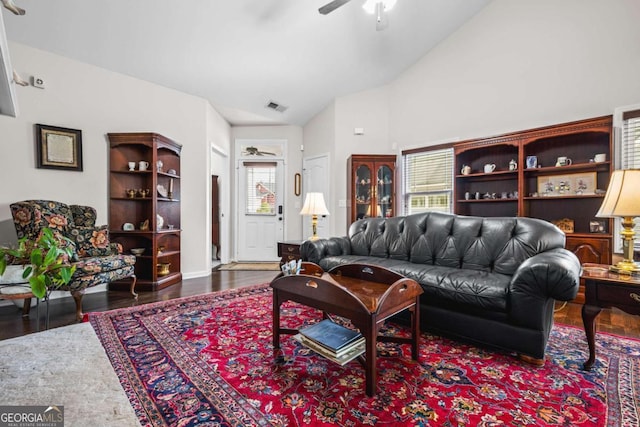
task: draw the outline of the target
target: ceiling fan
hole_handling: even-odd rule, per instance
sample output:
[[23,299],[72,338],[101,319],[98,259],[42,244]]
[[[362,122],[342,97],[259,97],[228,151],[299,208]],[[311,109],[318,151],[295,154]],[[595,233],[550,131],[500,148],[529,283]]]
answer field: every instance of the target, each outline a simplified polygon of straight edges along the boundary
[[254,155],[261,156],[268,155],[275,156],[275,153],[268,152],[262,151],[255,147],[249,146],[250,147],[246,147],[244,152],[242,153],[245,155]]
[[[376,30],[379,31],[385,29],[388,25],[388,20],[385,12],[391,10],[395,4],[397,0],[366,0],[362,7],[370,14],[376,14]],[[334,0],[317,9],[320,14],[327,15],[350,1],[351,0]]]

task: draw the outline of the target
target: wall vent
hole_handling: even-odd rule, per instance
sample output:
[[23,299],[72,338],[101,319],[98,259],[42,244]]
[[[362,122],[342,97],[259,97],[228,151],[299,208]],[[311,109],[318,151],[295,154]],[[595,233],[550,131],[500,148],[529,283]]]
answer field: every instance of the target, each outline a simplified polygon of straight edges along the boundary
[[267,103],[266,108],[268,108],[283,113],[288,107],[282,105],[278,103],[271,100]]

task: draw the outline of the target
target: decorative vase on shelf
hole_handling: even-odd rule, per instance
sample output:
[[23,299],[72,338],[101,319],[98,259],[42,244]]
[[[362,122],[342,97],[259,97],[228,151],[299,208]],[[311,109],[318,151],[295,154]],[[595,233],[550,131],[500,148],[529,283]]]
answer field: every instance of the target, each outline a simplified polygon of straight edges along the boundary
[[164,219],[161,215],[157,214],[157,229],[159,230],[163,228],[164,223]]

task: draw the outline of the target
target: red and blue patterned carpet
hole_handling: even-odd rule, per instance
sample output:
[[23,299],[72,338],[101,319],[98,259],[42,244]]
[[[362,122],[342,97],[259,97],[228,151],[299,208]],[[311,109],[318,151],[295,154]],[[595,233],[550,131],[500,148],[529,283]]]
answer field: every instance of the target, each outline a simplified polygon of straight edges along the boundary
[[[342,367],[324,359],[285,336],[282,354],[274,359],[272,347],[272,294],[267,284],[88,315],[89,319],[101,341],[140,421],[143,426],[358,426],[367,425],[392,426],[639,426],[640,398],[640,341],[599,333],[597,337],[598,358],[591,372],[580,370],[588,354],[584,330],[555,324],[549,343],[546,364],[541,369],[518,361],[515,357],[426,334],[422,337],[419,363],[411,362],[409,345],[378,343],[378,394],[371,398],[364,394],[364,371],[356,360]],[[283,325],[293,327],[321,319],[320,312],[289,302],[283,306]],[[387,325],[386,333],[404,332],[401,326]]]

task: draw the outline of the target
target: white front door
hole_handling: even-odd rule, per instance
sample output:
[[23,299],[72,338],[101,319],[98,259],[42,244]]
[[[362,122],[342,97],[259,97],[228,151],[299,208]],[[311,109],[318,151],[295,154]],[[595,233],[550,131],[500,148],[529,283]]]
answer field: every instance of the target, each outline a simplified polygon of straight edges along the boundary
[[283,240],[284,236],[283,206],[284,194],[283,172],[284,164],[282,160],[250,160],[244,159],[238,161],[238,230],[237,261],[277,261],[277,242]]
[[[303,159],[303,203],[308,192],[319,192],[323,193],[326,206],[331,214],[330,195],[330,181],[329,158],[328,154],[324,154],[317,156]],[[317,233],[319,237],[324,238],[330,237],[329,220],[328,216],[318,216]],[[313,235],[312,230],[311,217],[305,217],[303,220],[303,239],[306,239]]]

